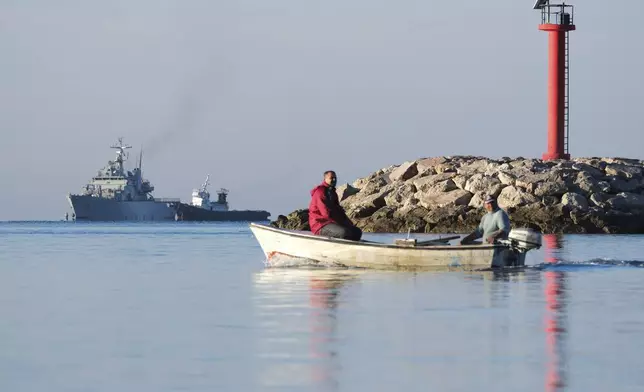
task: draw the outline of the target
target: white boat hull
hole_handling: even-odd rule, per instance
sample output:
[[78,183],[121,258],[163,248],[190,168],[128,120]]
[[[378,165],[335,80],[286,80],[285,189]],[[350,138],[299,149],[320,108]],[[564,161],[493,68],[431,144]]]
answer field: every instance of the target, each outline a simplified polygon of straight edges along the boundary
[[516,266],[523,266],[525,262],[525,252],[516,250],[507,245],[500,244],[470,245],[440,245],[412,247],[373,242],[344,240],[315,235],[310,232],[285,230],[251,222],[250,228],[260,245],[266,257],[268,266],[277,255],[282,255],[305,259],[326,265],[335,265],[349,267],[397,269],[402,268],[441,269],[455,267],[470,269]]

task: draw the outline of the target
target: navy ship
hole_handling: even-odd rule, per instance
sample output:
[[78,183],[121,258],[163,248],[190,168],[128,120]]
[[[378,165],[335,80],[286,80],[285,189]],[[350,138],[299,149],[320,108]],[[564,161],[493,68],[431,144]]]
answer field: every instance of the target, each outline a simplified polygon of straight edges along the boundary
[[72,209],[72,218],[78,221],[159,221],[176,220],[176,206],[181,203],[179,199],[157,199],[150,194],[154,189],[150,182],[142,177],[142,150],[137,165],[132,171],[125,170],[124,163],[127,158],[125,150],[132,147],[123,143],[122,138],[118,138],[118,143],[109,147],[116,149],[116,159],[110,162],[103,168],[84,186],[81,194],[68,194],[67,198]]
[[210,201],[210,194],[207,189],[210,177],[208,174],[205,181],[200,188],[193,190],[191,204],[181,203],[176,203],[176,220],[189,221],[267,221],[270,215],[269,211],[259,210],[230,210],[227,199],[228,189],[221,188],[217,193],[217,201]]

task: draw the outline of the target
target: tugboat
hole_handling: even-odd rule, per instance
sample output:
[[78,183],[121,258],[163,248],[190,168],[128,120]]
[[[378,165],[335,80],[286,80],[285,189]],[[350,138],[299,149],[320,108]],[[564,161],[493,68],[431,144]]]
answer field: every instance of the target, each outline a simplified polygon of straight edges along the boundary
[[76,221],[172,221],[175,217],[175,205],[179,203],[180,199],[161,199],[155,198],[150,194],[154,189],[150,182],[142,178],[142,150],[137,165],[132,171],[125,170],[124,163],[127,158],[125,150],[132,147],[123,143],[122,138],[118,138],[118,143],[109,147],[117,150],[115,160],[111,161],[94,176],[89,183],[84,186],[82,194],[68,194],[67,198],[72,209],[72,215]]
[[230,210],[227,199],[228,189],[221,188],[217,193],[217,201],[210,201],[210,194],[207,189],[209,182],[210,175],[207,175],[205,181],[200,188],[193,190],[191,204],[181,203],[176,203],[176,210],[175,219],[178,221],[267,221],[270,215],[269,211],[259,210]]

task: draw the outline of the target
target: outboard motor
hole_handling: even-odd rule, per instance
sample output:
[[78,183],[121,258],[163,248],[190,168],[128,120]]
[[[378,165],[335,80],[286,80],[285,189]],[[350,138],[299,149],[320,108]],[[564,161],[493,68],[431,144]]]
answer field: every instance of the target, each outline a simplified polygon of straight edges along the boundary
[[541,233],[529,228],[517,228],[510,231],[507,239],[497,241],[507,247],[499,251],[491,267],[521,267],[525,265],[526,254],[529,250],[541,248],[542,240]]
[[528,228],[517,228],[510,231],[507,241],[511,247],[522,252],[526,252],[533,249],[539,249],[542,244],[542,237],[541,233],[535,230]]

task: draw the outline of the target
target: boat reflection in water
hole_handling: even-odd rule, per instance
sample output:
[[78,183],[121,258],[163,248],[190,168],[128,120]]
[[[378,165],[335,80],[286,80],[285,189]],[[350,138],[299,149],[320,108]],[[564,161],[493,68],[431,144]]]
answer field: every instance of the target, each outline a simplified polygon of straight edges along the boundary
[[[544,322],[546,339],[547,359],[545,390],[549,392],[565,390],[566,384],[566,353],[565,347],[567,335],[567,324],[566,309],[568,290],[566,283],[566,272],[559,270],[548,270],[547,266],[544,272],[546,309]],[[562,244],[562,236],[554,234],[543,235],[546,263],[556,263],[560,261],[558,257]]]
[[[269,360],[263,364],[260,387],[315,387],[330,391],[337,390],[339,386],[337,376],[341,368],[339,362],[338,353],[341,337],[337,336],[338,312],[342,304],[341,291],[354,281],[362,271],[324,269],[318,268],[269,268],[256,275],[255,287],[259,292],[257,298],[260,317],[265,318],[262,336],[259,349],[261,358]],[[303,326],[303,317],[307,320]],[[293,338],[284,338],[289,334]]]
[[[563,252],[563,237],[559,234],[547,234],[542,236],[544,253],[544,263],[536,269],[529,269],[509,272],[505,271],[494,271],[474,272],[469,277],[473,279],[482,279],[487,282],[518,282],[525,281],[532,283],[543,281],[543,295],[545,306],[543,325],[545,338],[545,375],[544,390],[548,392],[563,391],[567,386],[567,371],[566,340],[568,335],[567,310],[566,306],[569,301],[569,289],[567,285],[567,273],[562,266],[554,266],[563,260],[559,257]],[[511,295],[519,295],[516,288],[510,289],[510,286],[495,284],[486,288],[490,307],[503,306],[503,301],[507,301]],[[502,329],[507,321],[499,320],[494,329]]]
[[335,349],[338,340],[337,331],[337,314],[340,301],[339,297],[341,289],[347,280],[348,275],[314,276],[309,277],[309,303],[311,307],[310,321],[310,356],[320,361],[320,366],[314,366],[311,370],[311,380],[315,385],[326,386],[325,390],[336,390],[339,385],[334,374],[341,369],[337,362],[337,353]]

